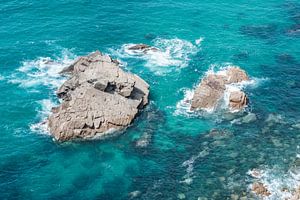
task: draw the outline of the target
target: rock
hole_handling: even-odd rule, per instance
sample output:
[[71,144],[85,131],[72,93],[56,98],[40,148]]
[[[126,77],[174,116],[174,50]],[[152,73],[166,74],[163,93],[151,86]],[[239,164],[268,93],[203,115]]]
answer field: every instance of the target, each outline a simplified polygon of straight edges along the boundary
[[129,193],[129,198],[132,199],[138,198],[141,194],[141,192],[137,190]]
[[248,175],[252,176],[254,178],[261,178],[263,173],[264,172],[258,169],[255,168],[251,170],[248,172]]
[[240,28],[240,32],[244,35],[245,35],[258,38],[261,39],[268,39],[272,38],[276,35],[277,31],[277,26],[273,24],[267,24],[265,25],[255,25],[243,26]]
[[291,197],[290,200],[299,200],[300,198],[300,186],[297,187],[299,188],[296,188],[294,192],[293,192]]
[[257,118],[255,114],[253,113],[248,113],[247,115],[242,118],[242,123],[251,123],[257,120]]
[[274,114],[273,113],[269,114],[266,120],[265,119],[265,123],[268,124],[266,125],[270,127],[276,124],[285,124],[284,120],[282,116],[278,114]]
[[56,140],[63,141],[75,139],[87,139],[96,137],[103,138],[109,135],[114,131],[123,129],[132,123],[139,111],[148,103],[149,85],[138,76],[125,72],[119,67],[117,63],[108,56],[98,51],[86,56],[81,57],[68,67],[61,71],[70,75],[70,78],[58,89],[57,93],[58,97],[62,99],[61,105],[53,109],[52,113],[48,119],[48,124],[50,132]]
[[144,50],[150,48],[150,46],[145,44],[139,44],[132,46],[127,49],[131,50]]
[[300,129],[300,123],[296,123],[298,124],[293,124],[292,126],[293,128]]
[[238,200],[239,199],[239,195],[235,194],[231,194],[230,198],[232,199],[230,200]]
[[230,132],[225,129],[216,129],[214,128],[210,130],[208,134],[209,137],[213,137],[215,139],[221,139],[229,137],[231,134]]
[[[202,109],[214,109],[218,104],[223,97],[226,89],[226,85],[237,83],[241,83],[243,81],[248,81],[249,79],[245,71],[237,67],[230,67],[225,70],[215,73],[209,74],[205,77],[204,77],[199,85],[196,89],[193,97],[191,103],[191,110]],[[230,92],[229,99],[229,103],[228,107],[232,110],[240,110],[246,106],[248,101],[247,102],[247,97],[245,93],[239,90]]]
[[255,182],[257,183],[253,183],[252,187],[252,191],[256,194],[260,196],[270,196],[271,194],[268,190],[265,185],[259,182]]
[[181,193],[178,194],[178,199],[182,199],[181,200],[186,198],[185,194]]
[[147,133],[144,133],[136,142],[136,147],[143,148],[148,146],[149,144],[151,139],[151,135]]
[[251,123],[257,120],[257,118],[255,114],[253,113],[248,113],[246,116],[232,120],[232,122],[230,123],[236,124]]
[[300,35],[300,24],[295,24],[297,25],[294,25],[287,30],[287,34],[291,36],[296,36]]
[[225,177],[219,177],[220,182],[223,182],[227,179]]
[[231,67],[226,70],[226,74],[225,77],[227,78],[226,83],[229,84],[234,83],[238,83],[244,81],[248,81],[249,79],[249,78],[245,71],[237,67]]
[[220,99],[223,95],[225,90],[225,83],[223,77],[222,77],[215,75],[209,75],[203,79],[200,84],[196,89],[191,103],[191,110],[194,110],[198,108],[205,109],[210,109],[215,107]]
[[234,91],[230,93],[229,100],[229,107],[233,110],[240,110],[246,106],[247,104],[247,100],[248,102],[246,94],[242,91]]
[[148,46],[150,45],[142,44],[138,44],[131,46],[127,49],[133,51],[143,51],[141,52],[146,53],[151,50],[152,51],[158,51],[158,49],[154,47]]

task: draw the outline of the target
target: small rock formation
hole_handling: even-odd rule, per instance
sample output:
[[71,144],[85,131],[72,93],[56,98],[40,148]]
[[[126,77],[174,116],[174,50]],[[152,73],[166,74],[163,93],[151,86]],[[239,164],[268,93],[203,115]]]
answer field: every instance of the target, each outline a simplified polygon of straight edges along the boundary
[[[204,77],[199,85],[196,89],[191,103],[191,110],[202,109],[213,109],[217,106],[219,102],[224,96],[226,89],[226,85],[234,84],[235,83],[239,83],[243,81],[248,81],[249,79],[245,71],[237,67],[230,67],[225,70],[215,73],[208,74],[206,77]],[[228,107],[232,110],[240,110],[244,108],[247,104],[248,100],[246,95],[243,91],[237,90],[230,92],[229,98],[229,103]]]
[[229,107],[234,110],[240,110],[245,107],[247,106],[247,98],[246,94],[242,91],[234,91],[230,93],[229,100]]
[[125,72],[119,67],[117,61],[112,60],[110,56],[104,55],[101,52],[97,51],[89,55],[81,57],[71,65],[63,70],[62,73],[69,74],[70,78],[58,89],[57,96],[62,99],[61,105],[52,109],[52,114],[48,119],[48,124],[50,132],[56,140],[63,141],[75,139],[87,139],[96,137],[103,138],[115,130],[120,130],[130,125],[138,113],[148,102],[149,86],[146,82],[136,75]]
[[229,137],[231,134],[228,130],[224,129],[216,129],[214,128],[210,130],[207,136],[210,137],[217,139],[221,139]]
[[300,186],[298,186],[292,194],[291,198],[288,200],[299,200],[300,198]]
[[129,47],[129,50],[144,50],[150,48],[150,46],[145,44],[139,44]]
[[251,170],[247,173],[254,178],[261,178],[262,177],[262,173],[264,173],[260,170],[255,168]]
[[135,199],[141,196],[141,191],[135,190],[137,191],[130,192],[129,195],[129,199]]
[[249,113],[243,117],[236,119],[232,120],[232,122],[230,123],[235,124],[244,124],[255,122],[257,120],[257,116],[253,113]]
[[268,190],[265,185],[259,182],[254,182],[256,183],[253,183],[252,187],[252,191],[256,194],[260,196],[264,196],[264,197],[268,196],[272,195],[271,194]]
[[152,51],[158,51],[158,49],[154,47],[148,46],[150,45],[142,44],[138,44],[131,46],[127,49],[129,50],[136,51],[143,51],[141,52],[146,53],[151,50]]

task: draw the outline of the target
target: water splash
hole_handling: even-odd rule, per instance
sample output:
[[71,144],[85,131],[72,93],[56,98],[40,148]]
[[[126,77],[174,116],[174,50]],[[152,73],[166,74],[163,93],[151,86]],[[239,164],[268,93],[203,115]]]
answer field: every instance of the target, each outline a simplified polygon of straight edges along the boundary
[[62,84],[65,79],[59,74],[62,69],[72,63],[75,56],[74,54],[67,50],[63,50],[60,57],[57,57],[53,59],[49,57],[40,57],[34,60],[26,61],[22,62],[22,66],[16,70],[18,71],[12,75],[8,80],[10,83],[17,84],[21,87],[28,88],[33,88],[39,86],[45,86],[54,89],[58,88]]
[[188,41],[176,38],[170,39],[157,38],[152,41],[151,47],[152,46],[155,48],[150,49],[145,52],[137,50],[130,50],[130,47],[136,45],[131,43],[125,44],[119,50],[115,51],[116,50],[111,50],[113,54],[120,58],[120,60],[125,59],[131,58],[138,59],[145,61],[145,67],[149,68],[153,72],[158,75],[163,75],[175,69],[179,69],[187,66],[191,58],[190,57],[195,54],[200,50],[200,45],[203,40],[203,38],[196,40],[196,45],[195,45]]
[[48,129],[46,120],[49,115],[51,114],[51,110],[52,108],[57,106],[57,105],[53,100],[49,99],[43,99],[45,100],[38,101],[39,106],[38,113],[39,122],[38,123],[34,123],[30,125],[30,130],[36,133],[48,134]]
[[[270,168],[266,166],[262,166],[261,169],[253,169],[248,171],[247,173],[250,177],[252,183],[248,185],[248,191],[251,192],[253,183],[256,182],[262,183],[268,190],[271,194],[267,197],[263,198],[267,200],[288,199],[292,199],[293,196],[296,189],[297,190],[300,186],[300,171],[299,166],[294,165],[286,172],[283,170],[277,167]],[[296,159],[296,163],[300,164],[299,163],[299,155],[297,155]]]
[[[250,79],[252,80],[247,81],[243,81],[238,83],[227,84],[226,87],[223,98],[221,99],[221,103],[215,108],[208,109],[204,109],[200,111],[192,111],[190,110],[191,106],[191,102],[195,91],[195,89],[184,88],[180,89],[183,91],[184,95],[183,99],[179,101],[176,105],[176,109],[174,113],[174,115],[181,115],[191,117],[191,116],[195,116],[211,114],[218,110],[218,111],[227,110],[229,103],[229,97],[231,92],[236,91],[243,90],[247,88],[252,88],[252,89],[257,87],[264,82],[270,79],[266,78],[258,78],[254,77]],[[233,67],[233,65],[229,63],[227,63],[221,66],[219,65],[211,65],[209,69],[204,73],[204,77],[205,76],[212,74],[222,75],[226,75],[226,71],[229,67]],[[233,112],[235,111],[231,111],[229,112]]]

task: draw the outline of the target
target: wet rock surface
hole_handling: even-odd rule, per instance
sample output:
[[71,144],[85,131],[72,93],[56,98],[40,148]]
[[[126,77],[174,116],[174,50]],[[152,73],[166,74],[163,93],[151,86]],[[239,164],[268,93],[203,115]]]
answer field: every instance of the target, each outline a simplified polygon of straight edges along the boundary
[[[208,74],[208,75],[204,77],[199,85],[196,89],[192,101],[191,106],[191,110],[202,109],[213,109],[217,106],[220,101],[224,96],[227,85],[239,83],[243,81],[248,81],[249,78],[245,71],[237,67],[230,67],[220,72]],[[240,90],[230,91],[229,98],[229,103],[228,107],[232,110],[240,110],[244,108],[247,104],[248,100],[246,94]]]
[[267,197],[265,196],[270,196],[271,194],[268,190],[265,185],[259,182],[255,182],[252,186],[252,191],[256,194],[260,196]]
[[98,51],[86,56],[81,57],[71,65],[63,70],[62,73],[71,75],[57,91],[57,96],[62,99],[61,105],[52,109],[52,114],[48,120],[48,124],[50,132],[56,140],[63,141],[75,139],[104,138],[115,131],[123,129],[132,123],[134,119],[139,112],[148,102],[149,86],[146,82],[136,75],[125,72],[118,66],[118,62],[112,59],[108,55],[104,55]]
[[128,50],[135,51],[140,51],[144,53],[147,53],[149,51],[158,51],[158,49],[154,47],[148,46],[150,45],[142,44],[135,44],[137,45],[133,45],[128,48]]

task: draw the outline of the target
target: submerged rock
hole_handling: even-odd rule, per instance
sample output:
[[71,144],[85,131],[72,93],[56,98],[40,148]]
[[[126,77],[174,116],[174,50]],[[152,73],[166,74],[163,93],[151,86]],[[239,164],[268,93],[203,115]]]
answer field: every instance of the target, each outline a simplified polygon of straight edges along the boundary
[[[225,70],[215,73],[208,74],[206,77],[204,77],[199,85],[196,89],[191,103],[191,110],[200,109],[213,109],[217,106],[220,101],[224,96],[226,90],[226,86],[231,84],[240,83],[243,81],[248,81],[249,78],[245,71],[237,67],[230,67]],[[247,97],[245,93],[239,90],[230,91],[229,96],[229,103],[228,107],[232,110],[240,110],[244,108],[247,104]]]
[[269,24],[265,25],[255,25],[243,26],[240,28],[240,32],[244,35],[245,35],[258,38],[261,39],[269,39],[275,36],[277,32],[277,26],[273,24]]
[[294,128],[299,129],[300,129],[300,123],[298,123],[291,126]]
[[260,196],[267,197],[265,196],[270,196],[271,194],[268,190],[266,186],[263,184],[259,182],[254,182],[256,183],[253,183],[252,187],[252,191],[256,194]]
[[287,30],[287,34],[291,36],[299,36],[300,34],[300,24],[297,24],[291,27],[291,28]]
[[216,129],[214,128],[210,130],[208,134],[208,137],[211,137],[217,139],[221,139],[229,137],[232,133],[231,134],[228,130],[224,129]]
[[52,114],[48,119],[48,125],[51,133],[56,140],[63,141],[74,139],[85,139],[97,137],[103,138],[117,130],[120,130],[130,125],[138,113],[148,102],[149,86],[146,82],[136,75],[125,72],[119,67],[117,62],[112,60],[110,56],[104,55],[98,51],[87,56],[81,57],[71,65],[63,70],[63,73],[67,73],[71,75],[69,79],[58,89],[57,96],[63,100],[60,106],[52,109]]
[[151,140],[151,135],[147,133],[144,133],[136,142],[136,147],[143,148],[148,146]]
[[135,190],[137,191],[130,192],[129,195],[129,199],[135,199],[140,197],[141,195],[141,191]]
[[258,119],[257,118],[256,114],[252,113],[249,113],[243,117],[236,119],[232,120],[232,123],[235,124],[242,124],[247,123],[245,124],[254,122]]
[[179,200],[180,198],[181,200],[186,198],[185,194],[181,193],[180,193],[177,195]]

